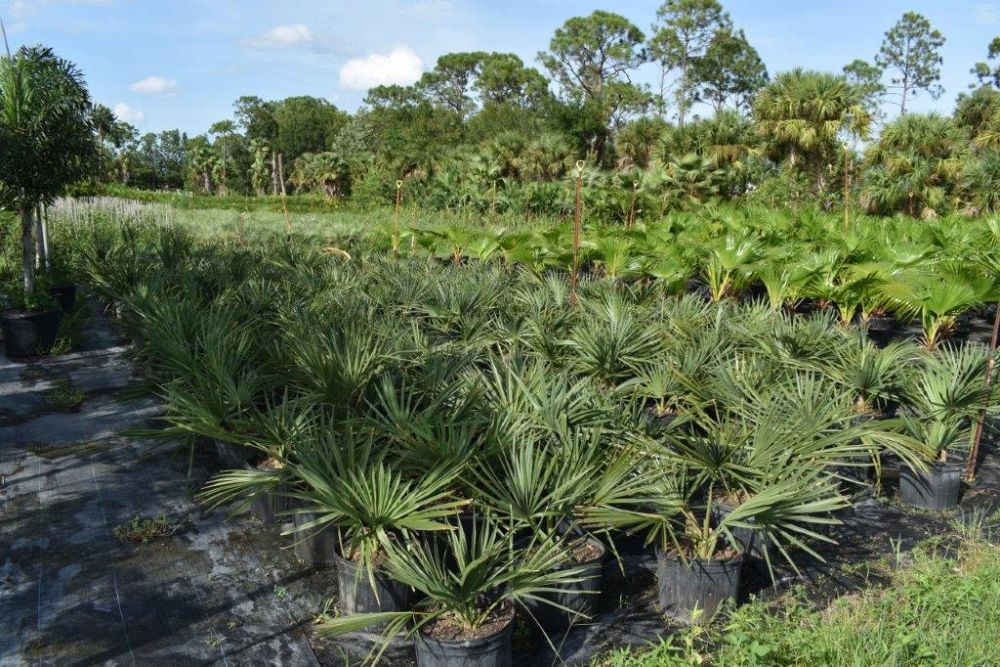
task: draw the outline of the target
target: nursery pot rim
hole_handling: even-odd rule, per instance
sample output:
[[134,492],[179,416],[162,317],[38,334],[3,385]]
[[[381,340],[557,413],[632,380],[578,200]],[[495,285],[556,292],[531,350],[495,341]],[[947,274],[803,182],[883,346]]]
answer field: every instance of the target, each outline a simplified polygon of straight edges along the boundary
[[[964,471],[965,463],[964,459],[954,455],[950,452],[946,452],[946,460],[942,461],[938,459],[928,460],[922,461],[928,466],[928,471],[935,470],[950,472],[955,470]],[[924,471],[917,469],[912,470],[916,474],[925,474]]]
[[512,606],[506,606],[509,617],[504,625],[494,633],[486,636],[470,639],[441,639],[428,634],[425,630],[425,626],[421,626],[418,632],[421,640],[435,643],[450,648],[473,649],[484,647],[494,642],[505,634],[512,633],[516,622],[516,614]]
[[8,309],[0,312],[0,320],[21,320],[50,315],[58,315],[63,312],[57,307],[41,310]]
[[[332,557],[338,569],[342,563],[359,570],[364,569],[364,566],[358,561],[348,558],[341,554],[339,544],[336,549],[335,547],[332,552]],[[397,581],[391,577],[390,570],[385,564],[371,568],[371,575],[381,577]],[[328,529],[336,530],[336,526],[330,526]]]
[[745,558],[746,554],[744,550],[734,548],[736,555],[726,558],[713,557],[707,558],[684,558],[674,551],[664,551],[658,545],[655,549],[656,557],[679,562],[688,567],[696,565],[706,568],[714,568],[724,569],[730,566],[736,567],[741,566]]

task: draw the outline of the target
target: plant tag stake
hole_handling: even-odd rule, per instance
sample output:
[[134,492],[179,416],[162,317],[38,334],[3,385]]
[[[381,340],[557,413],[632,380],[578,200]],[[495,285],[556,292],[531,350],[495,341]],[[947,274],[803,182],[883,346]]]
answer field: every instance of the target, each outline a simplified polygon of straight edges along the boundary
[[393,229],[393,239],[392,243],[393,257],[398,259],[400,247],[400,217],[401,201],[403,181],[398,179],[395,184],[396,186],[396,194],[394,218]]
[[572,267],[570,281],[570,306],[575,307],[577,303],[577,289],[579,268],[580,260],[579,256],[581,225],[581,205],[582,179],[585,162],[579,159],[576,164],[577,176],[575,196],[575,210],[573,234],[573,252]]
[[[987,409],[985,405],[980,411],[977,420],[966,466],[964,477],[967,482],[974,481],[978,457]],[[987,366],[985,381],[985,385],[988,390],[992,385],[996,351],[1000,334],[1000,303],[998,303],[994,323],[990,348],[991,356]]]

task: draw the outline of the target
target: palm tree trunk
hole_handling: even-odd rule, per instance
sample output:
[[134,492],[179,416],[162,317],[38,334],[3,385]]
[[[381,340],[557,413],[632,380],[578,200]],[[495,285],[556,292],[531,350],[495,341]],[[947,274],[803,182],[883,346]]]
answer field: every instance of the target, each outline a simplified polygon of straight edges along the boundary
[[26,295],[33,294],[35,285],[35,248],[33,238],[33,229],[34,225],[32,207],[23,205],[18,209],[21,220],[22,242],[22,256],[23,286]]

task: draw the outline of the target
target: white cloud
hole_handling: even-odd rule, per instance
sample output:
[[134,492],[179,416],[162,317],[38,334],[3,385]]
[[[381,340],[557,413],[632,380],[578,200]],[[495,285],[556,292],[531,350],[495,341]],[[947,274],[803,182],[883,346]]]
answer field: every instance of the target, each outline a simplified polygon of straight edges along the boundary
[[997,23],[998,17],[998,12],[993,4],[979,4],[974,5],[973,10],[975,21],[978,25],[993,25]]
[[9,9],[10,15],[16,18],[24,16],[29,13],[30,7],[26,0],[12,0],[9,4]]
[[116,118],[122,121],[135,125],[142,124],[145,120],[145,116],[142,111],[132,108],[124,102],[115,105],[113,112]]
[[387,54],[372,54],[366,57],[350,59],[340,68],[339,77],[341,85],[350,90],[363,91],[375,86],[396,84],[407,85],[417,80],[423,72],[423,61],[409,46],[399,45]]
[[168,79],[158,76],[150,76],[134,83],[129,87],[132,91],[146,94],[159,95],[174,95],[178,90],[178,85],[176,80],[172,79]]
[[280,48],[291,47],[308,44],[314,41],[314,35],[306,24],[292,24],[290,25],[278,25],[263,33],[243,40],[241,45],[252,48]]
[[439,20],[455,17],[462,9],[461,3],[457,0],[417,0],[403,3],[396,11],[405,16],[422,19],[431,20]]

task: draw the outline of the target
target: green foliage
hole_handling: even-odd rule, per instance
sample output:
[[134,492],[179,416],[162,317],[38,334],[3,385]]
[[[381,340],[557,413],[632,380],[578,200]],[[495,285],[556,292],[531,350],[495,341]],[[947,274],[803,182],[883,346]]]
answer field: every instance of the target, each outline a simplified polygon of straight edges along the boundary
[[900,115],[905,115],[908,98],[917,96],[922,90],[936,100],[945,92],[940,84],[940,68],[943,61],[940,51],[946,40],[939,30],[933,29],[927,18],[918,13],[910,11],[903,14],[900,20],[887,32],[875,61],[877,66],[890,72],[891,89],[897,91],[900,99]]
[[775,80],[761,91],[754,104],[754,115],[758,129],[769,142],[772,154],[791,168],[811,172],[817,186],[822,187],[826,167],[839,147],[838,136],[845,129],[863,136],[867,131],[871,119],[864,107],[858,90],[843,77],[824,73],[796,69],[778,75]]
[[641,31],[621,15],[598,10],[588,16],[571,18],[557,30],[550,43],[549,52],[539,53],[539,59],[561,88],[565,99],[594,113],[596,135],[591,149],[597,158],[602,158],[609,124],[619,121],[622,115],[641,110],[648,102],[647,94],[629,80],[629,74],[646,60],[642,45],[645,38]]
[[714,664],[754,667],[813,664],[840,666],[906,664],[990,664],[996,651],[990,634],[992,620],[1000,611],[1000,551],[986,541],[974,540],[944,554],[931,543],[915,552],[911,563],[895,572],[888,589],[872,588],[835,600],[826,610],[813,610],[803,597],[794,597],[776,610],[760,601],[733,612],[722,628],[711,632],[700,627],[647,653],[635,655],[623,650],[594,663],[603,667],[645,667],[710,663]]
[[667,0],[657,10],[657,23],[654,27],[655,32],[649,42],[649,56],[661,65],[660,86],[660,113],[665,112],[666,102],[665,95],[669,73],[676,70],[679,78],[675,94],[679,126],[684,127],[686,113],[697,98],[695,92],[697,84],[701,79],[693,72],[714,41],[716,43],[713,56],[714,66],[703,68],[707,70],[718,68],[720,75],[722,70],[721,65],[727,59],[722,53],[733,44],[727,40],[715,41],[718,33],[731,34],[731,19],[717,0]]

